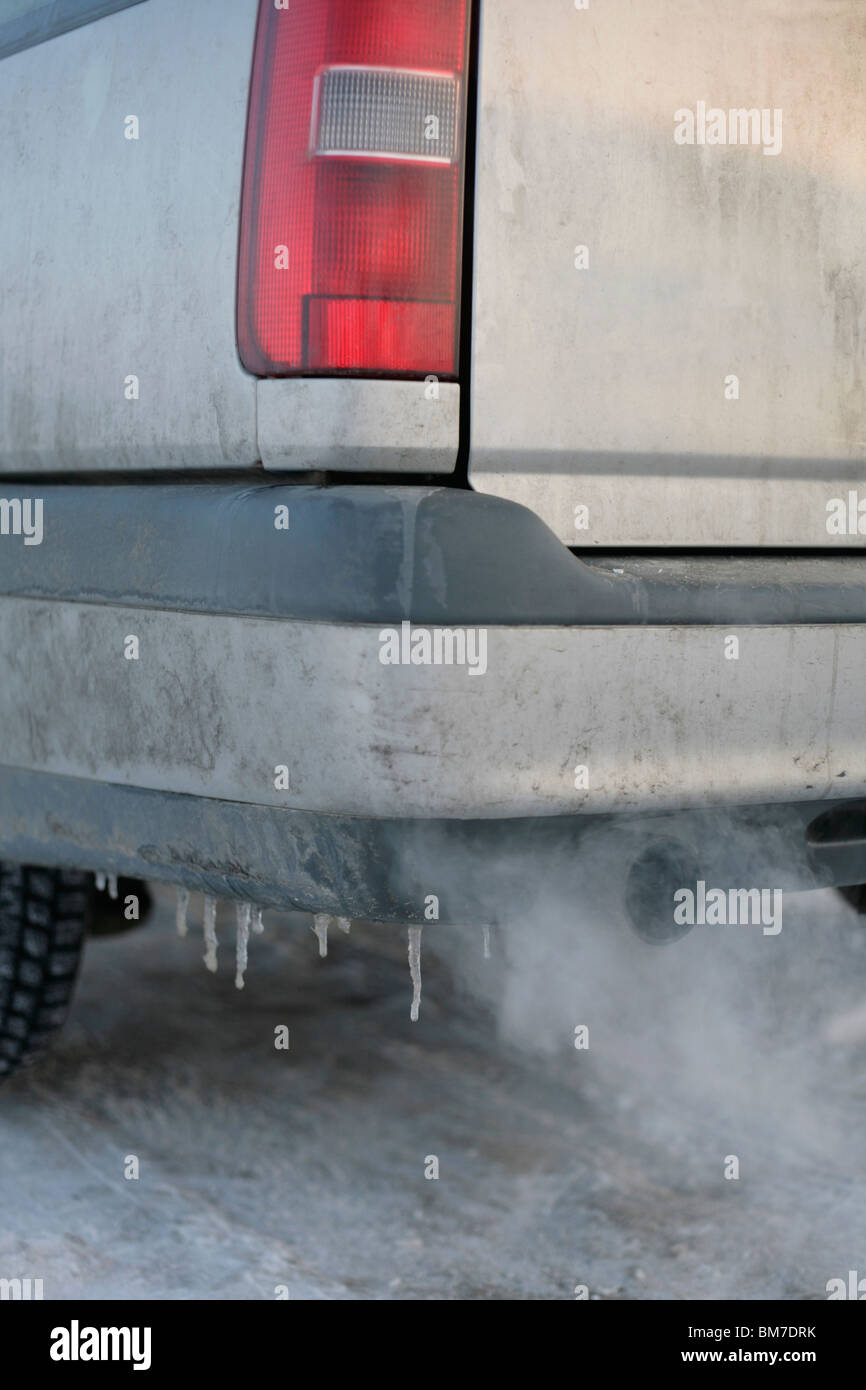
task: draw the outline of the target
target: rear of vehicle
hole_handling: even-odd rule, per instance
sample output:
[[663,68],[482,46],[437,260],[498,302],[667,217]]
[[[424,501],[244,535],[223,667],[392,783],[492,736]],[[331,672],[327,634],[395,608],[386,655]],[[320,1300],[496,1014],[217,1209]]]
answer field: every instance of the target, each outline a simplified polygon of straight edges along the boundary
[[866,130],[860,72],[866,23],[858,0],[608,2],[583,8],[542,0],[368,0],[198,0],[46,4],[0,3],[2,334],[0,341],[0,855],[7,864],[154,878],[244,902],[392,922],[492,923],[529,912],[541,892],[575,903],[595,877],[651,941],[677,935],[670,895],[684,885],[792,889],[866,881],[866,603],[862,237]]

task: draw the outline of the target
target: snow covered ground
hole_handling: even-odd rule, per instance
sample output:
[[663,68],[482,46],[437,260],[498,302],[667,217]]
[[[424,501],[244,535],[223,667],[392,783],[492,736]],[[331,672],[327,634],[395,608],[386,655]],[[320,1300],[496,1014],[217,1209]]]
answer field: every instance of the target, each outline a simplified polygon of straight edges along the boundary
[[[602,1298],[824,1298],[827,1280],[866,1266],[866,928],[832,893],[792,900],[777,938],[742,928],[700,929],[670,948],[648,948],[627,930],[546,913],[505,935],[494,930],[486,961],[481,929],[423,928],[421,1018],[412,1024],[406,930],[366,926],[331,932],[328,959],[321,959],[310,918],[265,912],[265,935],[251,935],[245,990],[235,990],[229,909],[220,907],[218,974],[202,967],[201,898],[192,895],[189,936],[175,934],[173,894],[165,890],[152,923],[126,936],[91,941],[70,1022],[50,1058],[0,1089],[0,1276],[42,1278],[46,1298],[271,1299],[282,1286],[293,1299],[572,1299],[577,1285]],[[575,1029],[586,1027],[590,1047],[575,1048]],[[123,1177],[134,1155],[139,1179]]]

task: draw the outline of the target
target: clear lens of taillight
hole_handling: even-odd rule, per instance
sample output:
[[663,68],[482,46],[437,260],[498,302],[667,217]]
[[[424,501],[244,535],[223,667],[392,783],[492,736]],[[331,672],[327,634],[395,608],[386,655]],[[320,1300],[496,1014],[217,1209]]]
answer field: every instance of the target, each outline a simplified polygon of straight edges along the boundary
[[259,375],[457,376],[462,208],[469,0],[292,0],[288,9],[276,9],[272,0],[262,0],[257,31],[245,157],[238,286],[238,343],[243,366]]

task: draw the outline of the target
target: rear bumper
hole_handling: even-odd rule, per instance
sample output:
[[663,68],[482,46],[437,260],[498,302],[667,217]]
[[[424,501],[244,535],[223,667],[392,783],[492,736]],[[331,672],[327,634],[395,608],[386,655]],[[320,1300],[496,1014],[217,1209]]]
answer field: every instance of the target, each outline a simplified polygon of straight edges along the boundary
[[[806,831],[829,801],[866,799],[866,558],[738,562],[700,578],[700,566],[586,565],[569,553],[532,514],[509,503],[449,488],[156,485],[41,487],[45,538],[37,547],[7,535],[0,545],[1,854],[167,877],[255,897],[387,917],[406,916],[431,873],[465,883],[454,921],[491,900],[490,884],[475,883],[470,861],[506,851],[533,878],[596,835],[669,818],[664,834],[724,818],[767,827],[801,886],[866,878],[866,859],[833,868],[806,844]],[[416,864],[404,883],[399,864]]]

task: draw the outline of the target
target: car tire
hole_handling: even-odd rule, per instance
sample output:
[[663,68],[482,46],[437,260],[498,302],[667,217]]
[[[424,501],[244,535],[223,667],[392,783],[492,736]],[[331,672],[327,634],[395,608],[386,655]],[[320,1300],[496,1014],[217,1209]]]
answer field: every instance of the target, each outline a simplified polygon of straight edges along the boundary
[[90,904],[92,875],[71,870],[39,868],[0,862],[0,1081],[31,1061],[42,1051],[65,1020],[77,976]]

